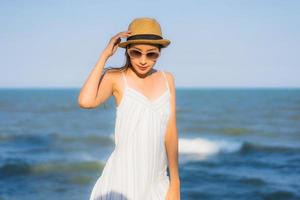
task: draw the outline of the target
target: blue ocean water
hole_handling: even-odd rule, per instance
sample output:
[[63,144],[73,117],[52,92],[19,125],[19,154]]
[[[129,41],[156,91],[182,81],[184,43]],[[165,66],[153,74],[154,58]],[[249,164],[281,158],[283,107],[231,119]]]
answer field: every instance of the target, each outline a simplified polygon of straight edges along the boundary
[[[261,200],[265,199],[276,200],[300,199],[300,89],[177,89],[177,122],[179,138],[179,166],[181,182],[181,199],[186,200],[224,200],[242,199]],[[83,109],[78,106],[77,101],[79,89],[0,89],[0,200],[29,200],[42,199],[79,200],[88,199],[93,186],[100,175],[107,159],[114,147],[113,135],[115,119],[115,110],[113,97],[105,105],[94,109]]]

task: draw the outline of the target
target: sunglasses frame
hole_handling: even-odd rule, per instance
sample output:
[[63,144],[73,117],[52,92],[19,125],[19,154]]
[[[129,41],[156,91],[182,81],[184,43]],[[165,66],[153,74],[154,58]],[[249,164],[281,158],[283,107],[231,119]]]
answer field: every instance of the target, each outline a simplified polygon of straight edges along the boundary
[[[129,56],[129,57],[137,59],[140,59],[142,55],[147,55],[146,56],[147,59],[155,61],[156,60],[160,57],[160,52],[152,51],[153,52],[148,52],[145,54],[138,50],[134,49],[129,49],[131,48],[127,49],[127,53]],[[141,56],[137,57],[133,57],[130,55],[130,51],[138,51],[141,55]],[[148,58],[150,57],[146,54],[150,54],[148,53],[157,53],[158,55],[158,57],[154,59]]]

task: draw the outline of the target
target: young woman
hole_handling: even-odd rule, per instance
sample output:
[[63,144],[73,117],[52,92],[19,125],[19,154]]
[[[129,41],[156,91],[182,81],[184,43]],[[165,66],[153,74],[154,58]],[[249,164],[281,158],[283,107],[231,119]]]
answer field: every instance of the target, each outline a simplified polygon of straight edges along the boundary
[[[162,38],[159,22],[152,18],[136,18],[131,23],[127,31],[121,32],[111,38],[107,46],[102,53],[99,60],[80,91],[78,102],[82,108],[94,108],[100,105],[113,95],[116,103],[115,148],[106,163],[101,175],[95,184],[90,195],[90,200],[108,199],[113,200],[180,200],[180,182],[178,168],[178,141],[176,123],[176,107],[174,78],[171,73],[154,69],[155,64],[161,53],[161,48],[167,47],[171,41]],[[118,47],[125,48],[126,64],[120,68],[107,68],[103,69],[107,59],[115,53]],[[127,38],[126,42],[120,43],[122,37]],[[167,176],[167,166],[169,167],[170,177]]]

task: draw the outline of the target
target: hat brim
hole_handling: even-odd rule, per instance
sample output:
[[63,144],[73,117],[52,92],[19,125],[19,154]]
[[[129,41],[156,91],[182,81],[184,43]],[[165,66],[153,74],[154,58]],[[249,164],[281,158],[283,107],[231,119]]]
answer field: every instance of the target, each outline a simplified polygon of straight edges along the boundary
[[155,40],[145,40],[139,39],[141,40],[136,39],[138,40],[131,40],[124,42],[119,43],[118,46],[124,48],[129,44],[136,44],[140,43],[147,44],[158,44],[162,45],[163,48],[167,47],[170,43],[170,40],[165,39]]

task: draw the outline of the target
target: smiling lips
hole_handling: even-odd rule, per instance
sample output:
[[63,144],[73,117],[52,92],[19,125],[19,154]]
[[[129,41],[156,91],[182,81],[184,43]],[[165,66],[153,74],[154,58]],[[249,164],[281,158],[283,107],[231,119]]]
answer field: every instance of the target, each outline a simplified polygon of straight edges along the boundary
[[146,71],[147,67],[144,67],[138,66],[140,70],[144,71],[145,69]]

